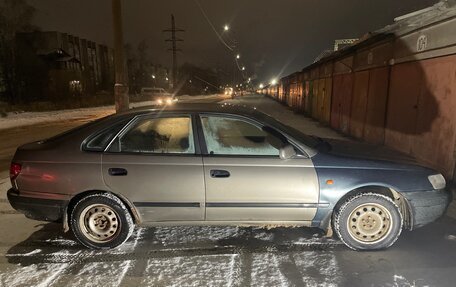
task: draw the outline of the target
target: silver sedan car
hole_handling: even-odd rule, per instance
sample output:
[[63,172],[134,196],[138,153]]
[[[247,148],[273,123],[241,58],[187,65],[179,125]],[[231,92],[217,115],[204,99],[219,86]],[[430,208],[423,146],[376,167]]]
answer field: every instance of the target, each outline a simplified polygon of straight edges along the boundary
[[438,219],[445,211],[451,199],[444,177],[440,173],[421,166],[360,157],[352,153],[337,153],[338,145],[299,132],[254,109],[228,105],[178,105],[134,110],[104,118],[52,138],[32,143],[19,147],[11,164],[10,175],[13,187],[8,192],[8,199],[13,207],[32,219],[63,222],[64,231],[71,230],[81,243],[90,248],[114,248],[127,241],[136,225],[252,225],[317,227],[334,232],[349,247],[356,250],[381,249],[391,246],[398,238],[403,228],[413,229]]

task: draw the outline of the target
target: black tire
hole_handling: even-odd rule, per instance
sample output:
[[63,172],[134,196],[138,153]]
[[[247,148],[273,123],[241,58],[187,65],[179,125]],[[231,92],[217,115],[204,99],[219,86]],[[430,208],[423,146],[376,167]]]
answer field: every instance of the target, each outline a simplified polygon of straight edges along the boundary
[[350,197],[335,211],[333,219],[333,226],[336,233],[340,239],[345,245],[354,250],[378,250],[388,248],[397,240],[401,233],[403,224],[403,219],[399,207],[394,203],[392,199],[384,195],[373,193],[364,193]]
[[109,193],[97,193],[86,196],[77,202],[71,212],[70,219],[70,226],[77,240],[83,245],[92,249],[109,249],[117,247],[123,244],[132,235],[134,228],[134,223],[131,215],[123,202],[115,196]]

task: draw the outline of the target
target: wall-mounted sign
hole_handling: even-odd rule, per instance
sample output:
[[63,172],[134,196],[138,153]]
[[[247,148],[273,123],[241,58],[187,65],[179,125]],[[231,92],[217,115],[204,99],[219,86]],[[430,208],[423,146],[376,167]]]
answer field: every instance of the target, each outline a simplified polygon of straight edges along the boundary
[[428,40],[426,35],[421,35],[417,40],[417,52],[421,52],[427,49],[427,44]]
[[373,62],[374,55],[372,51],[371,50],[368,54],[367,59],[368,65],[371,65]]

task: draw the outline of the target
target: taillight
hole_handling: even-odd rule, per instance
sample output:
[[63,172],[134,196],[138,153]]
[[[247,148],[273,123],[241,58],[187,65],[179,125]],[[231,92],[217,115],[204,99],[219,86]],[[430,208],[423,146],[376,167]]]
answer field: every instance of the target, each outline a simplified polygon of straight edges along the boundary
[[11,163],[10,170],[10,179],[12,180],[16,179],[19,174],[20,174],[22,166],[20,164],[16,163]]

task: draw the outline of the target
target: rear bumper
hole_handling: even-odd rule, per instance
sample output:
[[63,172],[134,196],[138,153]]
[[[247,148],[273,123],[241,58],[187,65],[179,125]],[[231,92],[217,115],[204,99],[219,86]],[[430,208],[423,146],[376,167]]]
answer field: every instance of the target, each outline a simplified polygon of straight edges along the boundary
[[28,218],[36,220],[45,221],[61,221],[63,217],[64,210],[68,203],[68,200],[54,199],[41,198],[26,196],[22,196],[18,190],[14,189],[10,189],[7,193],[8,200],[13,208],[18,211],[24,214]]
[[436,220],[442,216],[445,212],[452,200],[452,193],[448,190],[430,190],[432,191],[409,192],[403,194],[407,200],[411,213],[411,229],[414,229],[423,226]]

